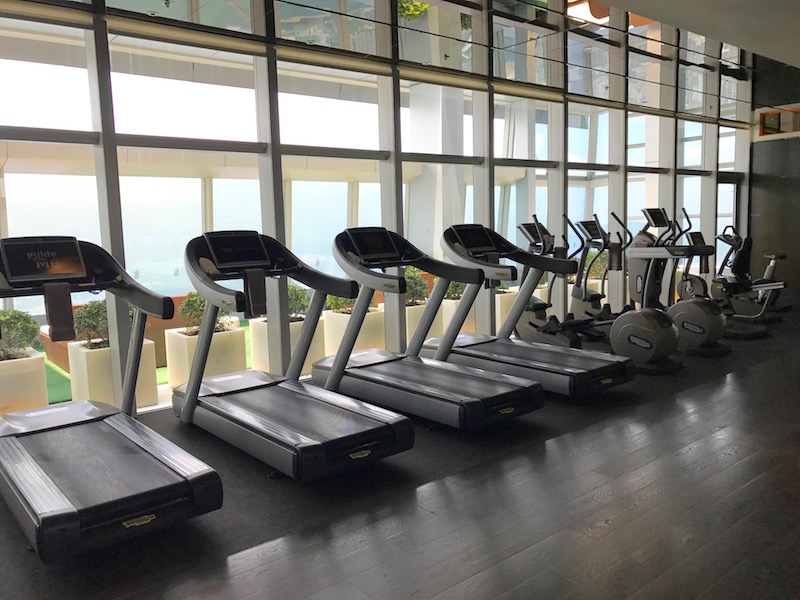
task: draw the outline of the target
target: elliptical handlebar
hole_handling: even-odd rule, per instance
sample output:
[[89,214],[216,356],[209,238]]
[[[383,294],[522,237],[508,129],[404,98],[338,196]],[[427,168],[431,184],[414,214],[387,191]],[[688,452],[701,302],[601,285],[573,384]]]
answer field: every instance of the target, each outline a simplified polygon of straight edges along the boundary
[[611,215],[623,229],[627,235],[624,240],[618,231],[617,234],[623,251],[629,247],[633,241],[634,236],[630,230],[626,225],[617,215],[614,211],[611,211]]
[[[571,230],[575,233],[579,240],[580,244],[578,248],[567,256],[568,259],[572,259],[581,252],[585,249],[586,242],[581,233],[570,219],[566,213],[562,215]],[[565,234],[564,239],[566,247],[569,248],[568,238]]]

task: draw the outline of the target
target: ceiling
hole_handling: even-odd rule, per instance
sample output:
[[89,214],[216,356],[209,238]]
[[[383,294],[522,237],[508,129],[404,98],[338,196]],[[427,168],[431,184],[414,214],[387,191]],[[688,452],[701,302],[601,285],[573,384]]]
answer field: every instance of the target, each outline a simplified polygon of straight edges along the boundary
[[800,68],[800,1],[792,0],[603,0],[611,5],[643,16],[724,42],[735,45],[748,51]]

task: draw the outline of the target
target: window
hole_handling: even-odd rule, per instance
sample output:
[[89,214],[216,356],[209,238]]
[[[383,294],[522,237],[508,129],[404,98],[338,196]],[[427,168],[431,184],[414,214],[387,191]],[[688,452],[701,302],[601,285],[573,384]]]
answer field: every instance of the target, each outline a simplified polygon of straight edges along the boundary
[[548,156],[548,137],[550,114],[550,103],[543,101],[519,98],[497,94],[495,100],[494,153],[496,157],[504,158],[546,160]]

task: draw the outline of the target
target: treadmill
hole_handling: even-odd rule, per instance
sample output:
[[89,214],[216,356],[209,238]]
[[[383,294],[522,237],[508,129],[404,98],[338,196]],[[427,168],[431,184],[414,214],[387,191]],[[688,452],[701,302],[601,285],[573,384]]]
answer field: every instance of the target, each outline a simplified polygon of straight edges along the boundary
[[[277,240],[253,231],[222,231],[207,233],[190,241],[185,251],[185,263],[190,280],[206,301],[194,357],[188,382],[173,391],[173,409],[183,423],[193,423],[271,466],[277,471],[296,479],[308,481],[366,464],[411,448],[414,440],[413,425],[409,418],[298,380],[328,294],[354,298],[358,289],[354,282],[327,275],[306,265]],[[285,376],[250,370],[203,378],[217,315],[221,308],[242,312],[251,317],[267,313],[265,278],[288,276],[314,289],[297,345]],[[244,281],[243,292],[221,286],[218,281]],[[274,313],[273,320],[287,317]]]
[[571,397],[584,397],[602,389],[606,389],[632,380],[634,376],[634,364],[630,358],[599,352],[512,339],[511,334],[545,270],[557,275],[577,272],[575,261],[537,255],[521,249],[490,229],[478,224],[454,225],[444,232],[441,243],[446,255],[457,264],[483,268],[495,280],[512,280],[516,277],[512,267],[496,263],[502,258],[530,267],[530,271],[523,280],[517,297],[495,337],[478,333],[460,333],[452,343],[444,337],[427,340],[422,349],[422,355],[462,365],[467,365],[538,380],[547,391]]
[[[432,259],[397,234],[381,227],[348,228],[335,238],[333,250],[335,258],[346,274],[362,286],[336,356],[317,361],[312,368],[313,381],[330,389],[456,428],[471,430],[519,416],[543,406],[543,390],[539,383],[516,376],[456,365],[417,356],[451,280],[476,284],[483,281],[483,272],[477,269],[460,267]],[[379,348],[352,352],[354,344],[376,289],[389,293],[405,293],[405,278],[374,271],[408,265],[416,267],[438,277],[405,355],[400,355]],[[460,304],[445,334],[454,338],[466,318],[477,293],[477,285],[473,293]]]
[[173,300],[142,288],[102,247],[70,237],[25,237],[1,239],[0,297],[44,296],[51,337],[56,341],[75,338],[71,292],[102,291],[116,295],[135,309],[124,379],[121,409],[102,403],[79,400],[0,415],[0,492],[21,526],[31,546],[45,562],[158,530],[181,520],[221,508],[223,494],[220,478],[214,470],[131,417],[135,414],[135,389],[147,315],[163,319],[173,317]]

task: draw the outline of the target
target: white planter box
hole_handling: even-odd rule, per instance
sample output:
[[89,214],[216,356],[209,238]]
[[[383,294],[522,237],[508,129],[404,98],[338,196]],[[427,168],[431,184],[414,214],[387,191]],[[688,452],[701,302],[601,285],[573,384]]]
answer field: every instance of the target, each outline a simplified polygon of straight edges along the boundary
[[48,404],[44,356],[32,348],[27,348],[27,357],[9,360],[0,361],[0,414],[45,406]]
[[[420,305],[410,306],[406,306],[406,329],[407,341],[411,341],[410,340],[417,327],[426,306],[424,303]],[[442,310],[438,310],[431,327],[425,338],[427,339],[433,337],[440,337],[443,333],[443,317]]]
[[[269,362],[268,337],[269,325],[267,319],[253,319],[249,321],[250,327],[252,369],[269,372]],[[301,374],[305,375],[310,374],[312,363],[325,358],[324,327],[321,321],[317,326],[310,346],[308,355],[304,363]],[[290,342],[291,353],[294,352],[304,321],[289,322]]]
[[507,317],[511,307],[517,297],[517,292],[515,291],[499,294],[495,294],[495,325],[498,330]]
[[[205,377],[246,370],[245,329],[238,328],[213,334],[212,340],[204,372]],[[181,385],[188,381],[191,366],[197,344],[198,336],[187,336],[182,333],[185,328],[177,328],[165,330],[165,341],[167,357],[168,383],[171,389]]]
[[[454,315],[459,304],[460,300],[450,299],[444,299],[438,312],[442,317],[442,327],[444,332],[446,330]],[[461,332],[475,332],[475,308],[473,304],[461,328]]]
[[[111,370],[111,348],[89,349],[84,346],[84,342],[69,342],[68,348],[72,400],[90,400],[116,405],[113,393]],[[136,407],[150,406],[158,403],[155,357],[155,343],[145,338],[140,362],[136,390]]]
[[[380,310],[372,310],[367,313],[355,343],[354,350],[373,348],[385,349],[385,321],[384,312]],[[351,314],[339,313],[332,311],[325,311],[323,321],[324,329],[325,356],[336,355],[343,335]]]

